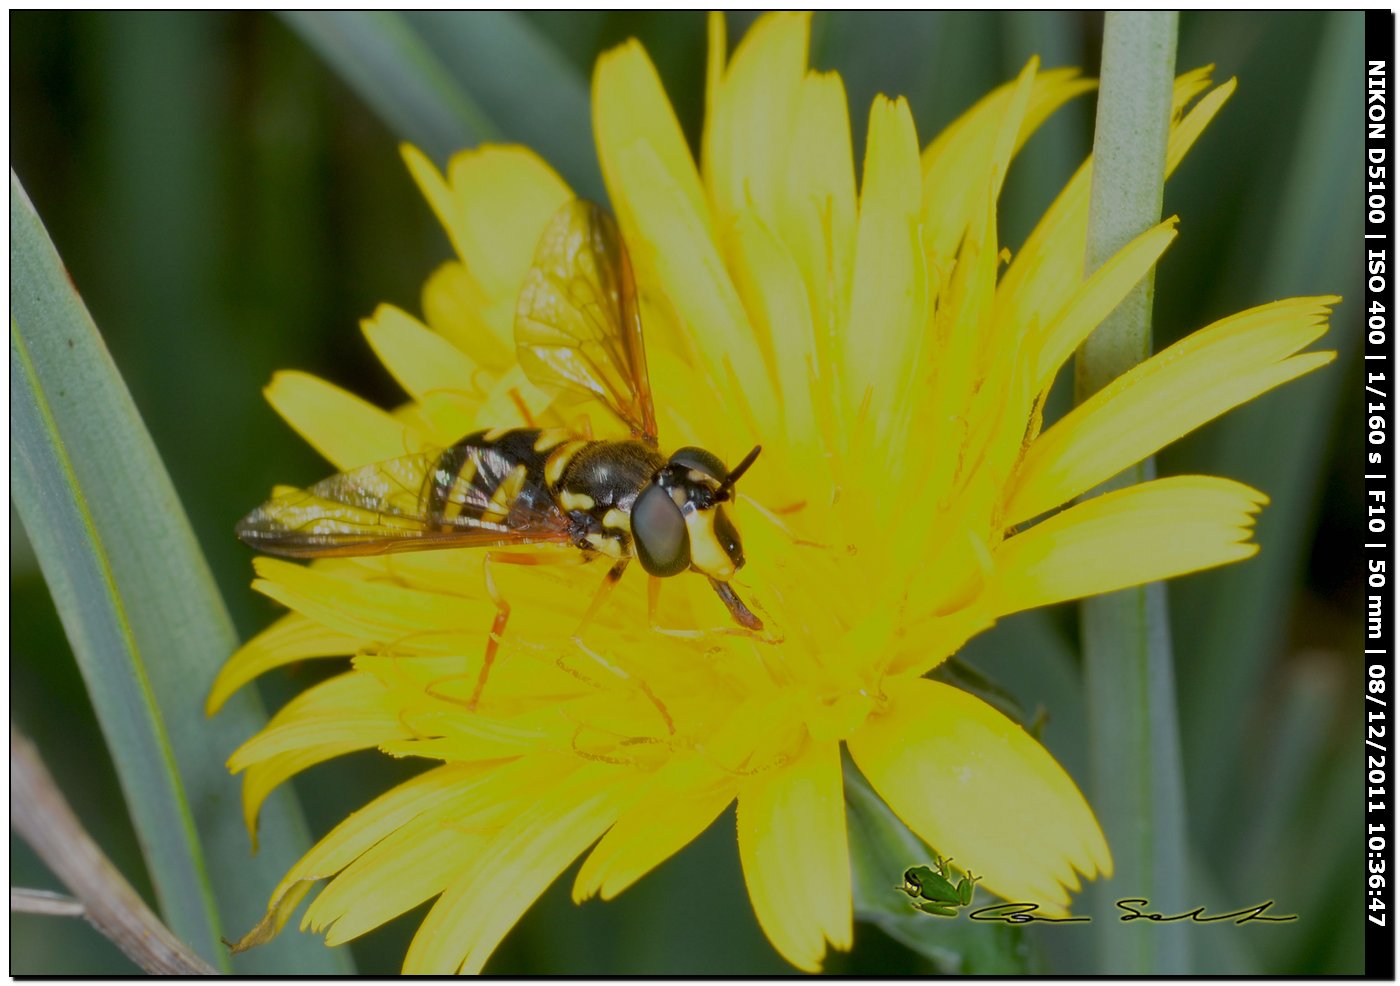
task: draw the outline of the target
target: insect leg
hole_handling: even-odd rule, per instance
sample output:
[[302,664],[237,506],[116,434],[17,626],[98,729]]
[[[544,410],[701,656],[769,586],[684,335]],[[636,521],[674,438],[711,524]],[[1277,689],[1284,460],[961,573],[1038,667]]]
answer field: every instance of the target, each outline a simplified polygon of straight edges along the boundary
[[584,643],[582,637],[584,631],[603,604],[609,597],[631,560],[625,557],[616,562],[609,570],[589,606],[572,638],[575,645],[600,665],[617,675],[635,681],[649,702],[655,707],[662,718],[670,734],[674,735],[676,731],[674,721],[666,707],[646,683],[613,665]]
[[483,567],[487,591],[499,609],[488,638],[484,662],[472,695],[467,706],[469,710],[474,710],[484,688],[491,666],[494,661],[510,612],[509,603],[498,593],[490,567],[493,562],[508,564],[533,566],[544,565],[571,565],[587,563],[588,557],[576,552],[522,553],[487,551]]
[[[470,697],[463,703],[446,695],[430,686],[427,691],[434,696],[462,704],[470,711],[474,711],[478,705],[495,658],[511,611],[510,605],[497,588],[491,566],[496,563],[520,565],[565,565],[580,564],[588,560],[576,552],[547,552],[517,553],[505,551],[486,551],[483,557],[483,574],[486,589],[497,609],[487,641],[483,663]],[[468,675],[455,675],[445,680],[455,680]]]
[[508,393],[510,398],[520,413],[526,427],[532,429],[537,427],[533,415],[518,388],[511,388]]
[[630,558],[624,557],[616,562],[609,570],[583,616],[579,626],[574,635],[575,640],[580,639],[585,629],[610,595],[629,564]]
[[648,615],[649,627],[652,631],[672,636],[695,639],[703,637],[707,631],[696,629],[691,630],[675,629],[664,627],[660,624],[657,614],[659,603],[662,580],[656,576],[649,576],[648,587]]
[[[717,593],[726,604],[741,627],[728,626],[707,628],[684,629],[667,627],[660,624],[658,615],[661,581],[660,577],[650,577],[648,588],[648,609],[649,629],[660,634],[688,639],[696,639],[715,634],[751,637],[765,643],[780,643],[783,636],[763,635],[764,623],[750,611],[727,584],[711,579]],[[731,597],[747,619],[754,622],[746,623],[730,602]]]
[[487,639],[483,664],[472,692],[466,706],[469,711],[475,711],[484,689],[491,667],[494,662],[510,613],[510,604],[498,591],[491,570],[492,562],[501,558],[495,552],[487,551],[483,560],[483,572],[486,589],[498,609]]

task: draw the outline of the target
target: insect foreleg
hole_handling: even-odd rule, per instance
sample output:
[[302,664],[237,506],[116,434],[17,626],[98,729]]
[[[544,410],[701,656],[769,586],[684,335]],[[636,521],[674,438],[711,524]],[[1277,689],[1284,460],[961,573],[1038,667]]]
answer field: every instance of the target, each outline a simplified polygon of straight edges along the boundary
[[692,639],[703,637],[707,631],[696,629],[687,630],[663,627],[659,622],[658,613],[662,579],[655,576],[649,576],[648,585],[648,615],[649,627],[652,631],[666,635]]
[[629,557],[624,557],[616,562],[609,570],[585,612],[577,629],[574,634],[574,640],[580,640],[585,629],[608,598],[624,573],[630,561]]
[[[697,639],[712,635],[725,635],[749,637],[765,643],[780,643],[783,637],[763,634],[763,622],[750,612],[727,585],[711,578],[711,584],[725,588],[716,588],[717,595],[729,605],[726,594],[734,599],[745,614],[756,623],[757,627],[745,625],[741,627],[729,626],[684,629],[662,626],[658,616],[662,579],[654,576],[649,578],[648,591],[648,617],[650,630],[664,635],[688,639]],[[736,622],[742,622],[740,617],[735,613]]]

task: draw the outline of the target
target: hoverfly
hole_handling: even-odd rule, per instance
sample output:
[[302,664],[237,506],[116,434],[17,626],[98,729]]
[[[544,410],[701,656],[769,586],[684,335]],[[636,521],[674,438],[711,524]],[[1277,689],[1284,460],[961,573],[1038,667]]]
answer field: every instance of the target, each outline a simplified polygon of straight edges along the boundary
[[[237,536],[258,550],[291,557],[363,556],[406,551],[471,547],[490,549],[533,544],[572,545],[584,554],[561,557],[583,562],[602,556],[614,561],[583,617],[582,631],[635,557],[650,577],[653,607],[658,580],[690,570],[705,575],[735,621],[748,632],[764,628],[728,582],[745,561],[738,532],[722,506],[733,498],[735,484],[761,451],[755,446],[733,470],[704,448],[685,447],[666,457],[660,453],[634,274],[614,218],[594,203],[574,199],[557,212],[544,231],[518,302],[515,329],[518,358],[527,376],[537,385],[597,400],[631,430],[631,438],[608,442],[563,428],[514,427],[473,432],[446,449],[431,449],[332,476],[305,489],[283,493],[249,513],[237,526]],[[476,707],[509,616],[509,603],[495,593],[488,571],[487,585],[498,611],[487,642],[485,661],[468,707]],[[561,560],[559,553],[488,552],[487,563],[548,564]]]

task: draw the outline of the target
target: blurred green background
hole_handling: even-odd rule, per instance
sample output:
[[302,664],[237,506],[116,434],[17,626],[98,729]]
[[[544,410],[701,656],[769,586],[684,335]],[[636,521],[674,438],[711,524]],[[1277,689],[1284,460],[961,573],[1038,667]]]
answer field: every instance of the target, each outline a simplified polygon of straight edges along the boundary
[[[420,284],[450,248],[401,164],[396,143],[413,136],[442,162],[453,141],[452,127],[380,116],[306,41],[307,23],[248,13],[11,13],[11,160],[77,283],[152,433],[242,636],[273,620],[276,607],[250,591],[250,553],[232,537],[232,524],[275,483],[311,483],[328,470],[265,405],[259,391],[278,367],[306,369],[387,406],[402,398],[356,329],[380,301],[417,311]],[[1359,320],[1362,14],[1185,12],[1180,19],[1179,69],[1214,63],[1217,80],[1239,76],[1240,89],[1167,187],[1165,212],[1182,215],[1182,235],[1158,269],[1156,328],[1159,347],[1226,314],[1289,294],[1342,293],[1328,344],[1342,351],[1337,364],[1204,429],[1159,457],[1161,473],[1216,472],[1259,486],[1273,498],[1258,527],[1264,553],[1250,563],[1171,584],[1189,818],[1200,902],[1238,906],[1269,898],[1304,919],[1288,929],[1200,929],[1197,972],[1361,973],[1360,567]],[[471,100],[466,131],[478,139],[529,141],[582,191],[600,194],[587,116],[588,73],[599,51],[635,35],[657,64],[692,146],[699,145],[706,27],[702,13],[411,14],[401,22]],[[745,896],[729,816],[615,902],[573,907],[563,878],[509,935],[487,970],[520,973],[789,972],[757,928]],[[1031,56],[1095,73],[1103,24],[1098,13],[816,14],[812,63],[845,76],[858,149],[875,93],[907,94],[924,142],[991,87],[1012,77]],[[11,560],[12,718],[36,740],[74,808],[122,871],[149,896],[149,886],[109,759],[44,583],[15,521]],[[1087,767],[1072,611],[1012,619],[972,643],[966,657],[1033,709],[1048,710],[1047,746],[1083,785]],[[1090,147],[1093,99],[1084,97],[1057,114],[1016,161],[1002,205],[1002,239],[1013,251]],[[134,972],[118,951],[77,920],[11,917],[11,974]],[[411,768],[368,753],[313,770],[295,782],[313,831],[320,834]],[[928,961],[861,923],[853,953],[832,957],[829,972],[929,972]],[[396,972],[422,908],[350,946],[361,973]],[[1028,936],[1036,969],[1091,972],[1072,932],[1054,929]],[[326,672],[325,663],[271,675],[259,685],[272,708]],[[12,836],[12,883],[59,888],[39,862]],[[549,71],[509,71],[520,49]],[[754,16],[729,15],[731,46]]]

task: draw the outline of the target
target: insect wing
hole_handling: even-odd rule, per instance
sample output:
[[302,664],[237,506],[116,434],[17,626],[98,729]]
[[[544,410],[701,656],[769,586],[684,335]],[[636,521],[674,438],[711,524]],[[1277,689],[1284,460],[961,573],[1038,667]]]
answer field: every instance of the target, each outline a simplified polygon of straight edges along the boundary
[[[419,453],[334,475],[306,489],[283,492],[250,513],[237,526],[237,536],[260,551],[293,557],[354,556],[461,547],[493,547],[538,543],[570,543],[566,518],[545,491],[522,481],[524,470],[488,448],[457,446],[448,450]],[[465,474],[462,467],[469,458],[473,469]]]
[[599,206],[581,199],[566,204],[551,220],[542,237],[518,302],[515,330],[519,362],[530,379],[538,385],[590,396],[599,400],[631,429],[632,435],[655,445],[657,430],[633,270],[615,220]]

